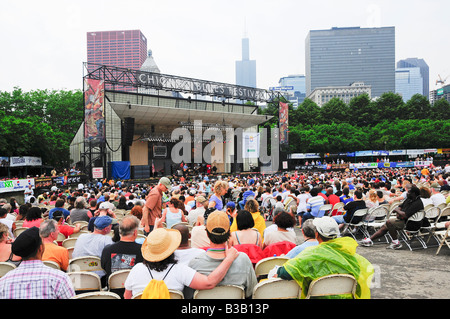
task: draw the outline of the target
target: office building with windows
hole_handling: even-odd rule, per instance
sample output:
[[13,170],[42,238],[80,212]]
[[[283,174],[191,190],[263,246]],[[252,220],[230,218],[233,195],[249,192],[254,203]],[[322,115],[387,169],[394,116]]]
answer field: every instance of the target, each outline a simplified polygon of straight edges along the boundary
[[[398,93],[402,93],[409,90],[415,93],[410,96],[418,93],[423,95],[429,98],[429,67],[427,63],[422,59],[416,58],[407,58],[409,59],[404,59],[397,62],[397,67],[396,71],[400,72],[404,71],[404,74],[399,74],[399,78],[397,81],[397,73],[396,76],[396,89]],[[411,83],[411,88],[407,88],[405,87],[407,83],[403,83],[406,81],[406,73],[410,72],[409,76],[409,80]],[[417,74],[417,70],[411,70],[410,69],[417,68],[419,69],[419,74]],[[417,88],[420,81],[422,82],[421,87]],[[402,86],[400,89],[397,87],[397,83]],[[405,69],[409,69],[408,71]]]
[[396,92],[402,96],[404,102],[409,101],[413,95],[418,94],[425,95],[423,91],[423,86],[424,79],[421,75],[420,68],[416,67],[405,67],[403,68],[397,68],[395,73],[396,79]]
[[291,75],[284,77],[280,78],[279,83],[279,87],[283,89],[283,95],[288,99],[291,104],[292,102],[294,109],[303,102],[306,97],[305,79],[305,75]]
[[348,86],[321,87],[315,88],[308,98],[316,103],[320,107],[322,106],[334,98],[340,98],[344,103],[349,104],[351,99],[366,93],[371,99],[371,85],[366,85],[362,82],[355,82]]
[[361,82],[371,86],[372,97],[376,98],[387,92],[395,92],[395,27],[368,28],[351,27],[347,28],[334,28],[327,30],[311,30],[306,37],[305,44],[306,95],[310,95],[315,88],[322,87],[348,86],[352,83]]

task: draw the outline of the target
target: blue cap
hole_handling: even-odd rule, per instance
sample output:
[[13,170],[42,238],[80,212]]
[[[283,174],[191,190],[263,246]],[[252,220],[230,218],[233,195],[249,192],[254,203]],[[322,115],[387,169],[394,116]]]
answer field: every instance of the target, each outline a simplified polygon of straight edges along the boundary
[[108,216],[100,216],[95,219],[94,224],[96,228],[101,230],[105,228],[111,224],[112,222],[112,218]]
[[235,203],[233,202],[228,202],[226,206],[228,208],[230,208],[234,210],[236,207]]

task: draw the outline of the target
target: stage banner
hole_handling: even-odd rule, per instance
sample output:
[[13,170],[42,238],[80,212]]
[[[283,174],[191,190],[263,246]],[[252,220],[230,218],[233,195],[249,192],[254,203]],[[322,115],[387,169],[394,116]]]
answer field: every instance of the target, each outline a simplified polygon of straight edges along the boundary
[[16,180],[8,180],[0,181],[0,193],[12,192],[21,191],[25,191],[25,190],[30,184],[34,189],[35,187],[35,180],[33,179],[18,179]]
[[280,144],[288,144],[288,121],[289,111],[288,104],[286,103],[279,102],[279,124],[280,140]]
[[105,124],[104,101],[104,80],[85,79],[84,88],[85,115],[84,122],[84,132],[85,142],[93,144],[100,144],[105,142]]
[[40,157],[20,156],[18,157],[10,157],[10,167],[32,166],[41,166],[42,164],[42,160]]
[[259,148],[260,134],[256,132],[244,132],[242,133],[243,139],[243,147],[242,152],[243,158],[254,159],[259,158]]

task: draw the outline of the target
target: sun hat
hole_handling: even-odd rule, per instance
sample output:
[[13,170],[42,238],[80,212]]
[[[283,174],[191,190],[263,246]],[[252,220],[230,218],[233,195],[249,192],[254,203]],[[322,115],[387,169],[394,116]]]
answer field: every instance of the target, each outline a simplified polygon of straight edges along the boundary
[[142,256],[146,260],[150,262],[156,262],[161,261],[165,259],[171,255],[179,246],[181,242],[181,234],[178,230],[174,229],[157,228],[150,232],[144,241],[141,247]]
[[103,202],[99,205],[99,208],[97,209],[102,210],[106,210],[110,208],[111,207],[107,204],[109,203]]
[[[208,215],[208,216],[206,224],[206,228],[209,232],[210,233],[216,235],[223,235],[227,233],[230,228],[230,220],[225,212],[217,210]],[[216,231],[213,230],[215,229],[220,229],[224,230],[222,232]]]
[[324,216],[319,218],[314,218],[313,223],[320,235],[321,235],[326,238],[331,239],[336,238],[339,234],[339,227],[336,221],[332,218],[328,216]]
[[200,203],[203,203],[207,201],[207,200],[204,196],[200,195],[196,197],[195,200]]

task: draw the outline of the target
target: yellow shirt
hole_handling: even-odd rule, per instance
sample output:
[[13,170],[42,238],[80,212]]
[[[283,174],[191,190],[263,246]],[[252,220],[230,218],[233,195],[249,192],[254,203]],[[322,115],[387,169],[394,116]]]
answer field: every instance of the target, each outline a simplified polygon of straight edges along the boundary
[[[253,228],[257,229],[261,236],[262,239],[263,237],[265,228],[266,228],[265,220],[264,219],[260,214],[261,213],[257,212],[255,213],[251,213],[252,216],[255,224]],[[237,227],[236,218],[234,218],[231,226],[230,227],[230,233],[238,230]]]

